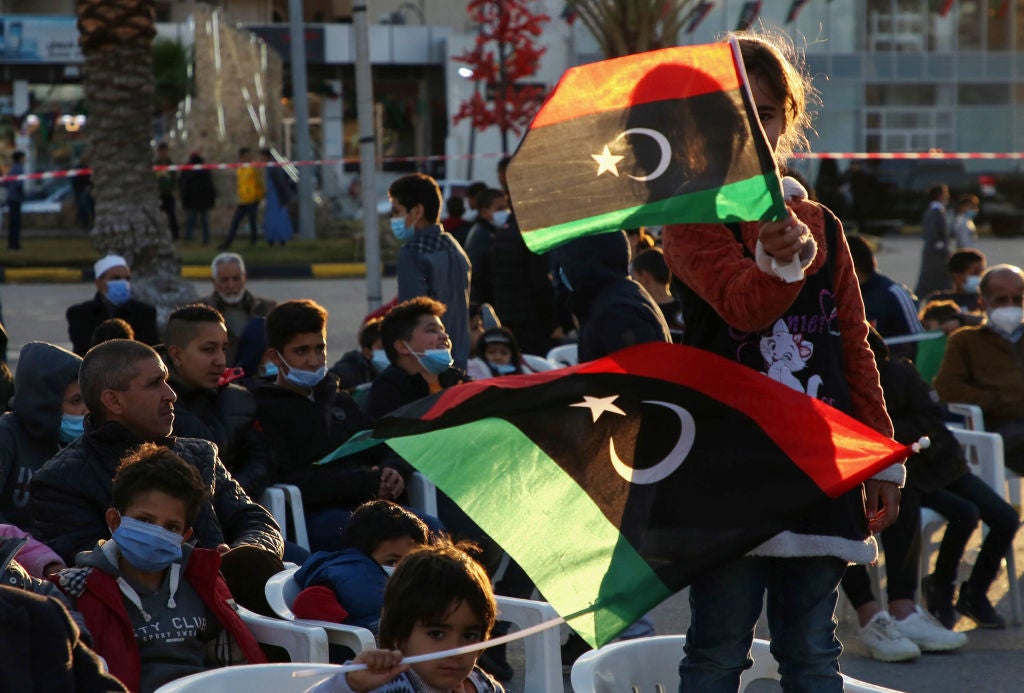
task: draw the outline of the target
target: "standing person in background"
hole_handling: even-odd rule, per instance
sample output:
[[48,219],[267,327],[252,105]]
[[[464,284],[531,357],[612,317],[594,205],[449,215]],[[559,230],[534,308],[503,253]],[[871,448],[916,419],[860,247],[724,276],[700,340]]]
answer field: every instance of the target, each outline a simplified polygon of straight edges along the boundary
[[264,181],[262,172],[252,167],[251,162],[251,150],[247,147],[241,147],[238,152],[239,158],[243,165],[236,170],[236,181],[238,202],[231,221],[228,234],[224,242],[218,246],[218,250],[225,250],[229,248],[234,239],[241,221],[247,217],[250,231],[250,246],[254,246],[258,238],[257,218],[259,205],[265,195]]
[[[82,229],[88,231],[92,226],[95,214],[95,202],[92,195],[91,173],[82,173],[71,178],[71,187],[76,207],[76,218]],[[85,152],[80,157],[78,164],[78,169],[88,169],[89,164]],[[174,230],[176,239],[176,228]]]
[[488,188],[477,195],[478,216],[471,228],[463,245],[469,258],[473,271],[471,279],[470,302],[474,307],[484,303],[493,303],[493,289],[490,266],[490,255],[494,237],[498,229],[502,227],[508,219],[509,215],[507,198],[505,193],[498,189]]
[[[210,171],[205,169],[185,170],[180,177],[181,200],[182,206],[187,212],[185,224],[185,240],[191,242],[197,219],[201,223],[202,235],[202,244],[206,246],[209,242],[209,211],[214,207],[216,199],[216,192]],[[188,163],[195,165],[204,163],[202,156],[197,152],[192,152]]]
[[393,181],[387,193],[392,204],[391,223],[393,235],[403,244],[398,254],[398,299],[402,302],[424,295],[448,306],[441,320],[452,343],[452,354],[456,368],[464,371],[468,362],[470,347],[469,322],[469,296],[471,276],[471,264],[464,250],[440,225],[441,192],[433,178],[423,174],[411,174]]
[[975,194],[963,194],[957,200],[956,211],[953,221],[953,235],[956,240],[958,250],[977,247],[977,241],[978,235],[974,220],[979,212],[980,200]]
[[466,221],[463,217],[465,213],[465,201],[463,197],[457,195],[453,195],[446,201],[446,209],[449,215],[441,221],[441,225],[447,231],[465,248],[467,240],[468,234],[471,228],[471,222]]
[[[7,192],[6,203],[8,214],[8,250],[20,250],[21,217],[21,207],[25,194],[23,180],[11,180],[4,183]],[[21,175],[25,173],[24,163],[25,159],[25,153],[19,150],[14,152],[12,156],[12,165],[6,174],[12,176]]]
[[950,288],[951,283],[947,270],[950,253],[950,229],[947,211],[950,195],[948,187],[943,184],[932,186],[929,191],[930,203],[924,215],[922,225],[922,237],[923,241],[921,267],[916,292],[917,296],[928,296],[937,291]]
[[[177,171],[163,170],[156,172],[157,186],[162,210],[166,216],[173,240],[179,240],[179,227],[176,214],[175,190],[178,183]],[[162,141],[158,146],[154,163],[163,166],[168,166],[173,164],[168,151],[168,145]]]
[[289,212],[289,204],[295,196],[292,182],[287,173],[283,168],[277,165],[273,154],[270,149],[262,149],[261,154],[264,162],[268,164],[264,170],[266,203],[264,214],[264,229],[267,242],[271,246],[280,243],[282,247],[291,239],[293,231],[291,218]]

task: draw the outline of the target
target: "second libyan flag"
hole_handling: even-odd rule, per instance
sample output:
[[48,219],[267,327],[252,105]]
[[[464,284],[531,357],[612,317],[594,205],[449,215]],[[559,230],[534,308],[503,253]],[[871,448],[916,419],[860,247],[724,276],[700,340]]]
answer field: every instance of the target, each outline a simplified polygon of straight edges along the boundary
[[742,555],[793,523],[808,509],[839,495],[909,453],[908,449],[828,406],[745,367],[700,350],[667,344],[646,344],[569,369],[462,384],[404,407],[378,423],[373,433],[437,485],[522,566],[544,596],[590,644],[600,646],[704,570]]
[[536,116],[510,164],[507,177],[516,217],[528,248],[540,253],[576,237],[645,225],[729,222],[781,219],[786,215],[777,168],[756,114],[736,42],[668,48],[568,69]]

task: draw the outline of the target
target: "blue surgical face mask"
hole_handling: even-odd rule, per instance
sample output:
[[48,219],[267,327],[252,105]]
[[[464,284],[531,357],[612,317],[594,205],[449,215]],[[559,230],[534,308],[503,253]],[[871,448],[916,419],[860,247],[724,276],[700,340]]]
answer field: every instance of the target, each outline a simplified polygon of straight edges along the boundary
[[137,569],[146,572],[154,572],[162,570],[182,558],[182,535],[175,533],[153,524],[140,521],[123,515],[119,527],[112,532],[112,537],[125,560]]
[[975,210],[971,209],[972,210],[966,210],[965,213],[965,217],[970,220],[972,220],[976,218],[979,210]]
[[106,299],[116,306],[121,306],[129,300],[131,292],[130,287],[130,281],[126,279],[112,279],[107,282],[106,293]]
[[509,210],[498,210],[493,213],[493,222],[494,226],[500,228],[504,226],[507,222],[510,214]]
[[278,351],[279,358],[288,366],[288,370],[285,374],[285,380],[297,387],[305,389],[311,389],[321,382],[326,377],[327,369],[326,365],[322,365],[315,371],[309,371],[295,368],[287,364],[287,363]]
[[491,369],[501,375],[507,375],[515,373],[517,367],[513,364],[497,364],[492,362],[488,362]]
[[[410,350],[417,359],[421,366],[429,373],[434,375],[438,375],[446,371],[452,366],[453,360],[450,349],[428,349],[423,352],[416,352],[412,350],[410,345]],[[407,342],[405,346],[409,346]]]
[[404,217],[393,217],[390,221],[392,233],[398,241],[405,242],[411,239],[415,234],[415,228],[407,225],[406,226]]
[[82,436],[84,432],[84,415],[80,415],[62,414],[58,436],[59,441],[63,443],[68,443]]
[[272,362],[267,362],[261,367],[264,376],[272,377],[276,377],[279,371],[277,365]]
[[565,272],[563,267],[559,266],[558,271],[558,276],[560,281],[567,290],[571,292],[574,290]]
[[390,361],[387,356],[386,351],[382,349],[374,349],[372,355],[371,362],[373,367],[378,373],[383,371],[390,365]]
[[978,275],[968,275],[964,282],[964,290],[969,293],[978,293],[980,288],[980,283],[981,277]]

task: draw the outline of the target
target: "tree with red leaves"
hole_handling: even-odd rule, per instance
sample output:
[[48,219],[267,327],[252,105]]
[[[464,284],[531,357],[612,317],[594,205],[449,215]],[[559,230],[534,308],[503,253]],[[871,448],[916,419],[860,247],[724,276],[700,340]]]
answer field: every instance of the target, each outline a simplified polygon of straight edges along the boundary
[[[547,49],[536,46],[535,39],[542,33],[542,25],[550,19],[546,14],[534,11],[535,3],[528,0],[470,0],[467,7],[469,18],[480,27],[473,48],[453,59],[468,65],[478,86],[471,98],[463,102],[453,119],[456,124],[468,118],[474,128],[482,131],[496,125],[501,131],[503,152],[508,152],[508,131],[520,135],[540,106],[543,93],[543,87],[517,84],[520,80],[536,74],[540,58]],[[485,85],[482,94],[479,84]]]

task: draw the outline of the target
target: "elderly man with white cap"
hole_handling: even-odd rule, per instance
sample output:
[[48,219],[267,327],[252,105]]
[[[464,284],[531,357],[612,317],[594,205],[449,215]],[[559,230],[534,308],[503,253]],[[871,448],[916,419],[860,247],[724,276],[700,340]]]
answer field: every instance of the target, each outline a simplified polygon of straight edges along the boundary
[[131,274],[128,264],[122,256],[109,254],[94,263],[94,273],[97,292],[92,300],[70,306],[66,313],[69,335],[74,353],[83,356],[92,345],[93,331],[103,322],[112,318],[124,319],[133,328],[135,339],[151,346],[158,344],[159,338],[156,322],[156,309],[150,305],[131,298],[130,278]]

